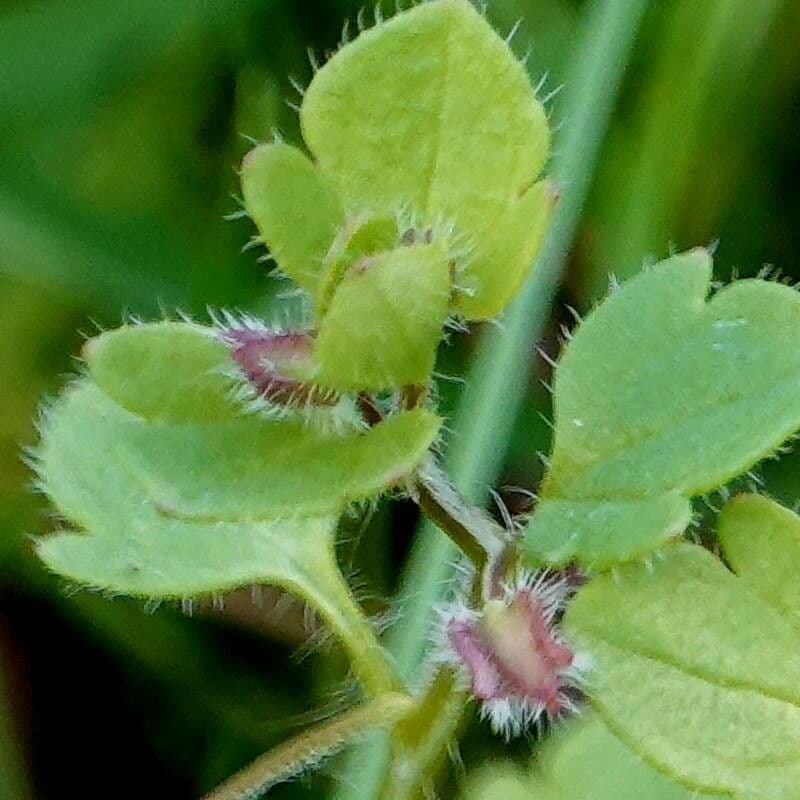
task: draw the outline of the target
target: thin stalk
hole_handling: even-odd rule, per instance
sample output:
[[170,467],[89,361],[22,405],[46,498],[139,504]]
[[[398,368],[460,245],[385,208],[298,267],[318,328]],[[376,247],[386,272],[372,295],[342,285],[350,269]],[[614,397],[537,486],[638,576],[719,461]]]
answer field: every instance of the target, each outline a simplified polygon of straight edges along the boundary
[[[544,332],[596,166],[600,149],[639,25],[649,0],[596,0],[589,10],[577,42],[573,67],[567,81],[563,133],[552,163],[552,173],[562,189],[561,198],[531,277],[505,316],[503,328],[485,333],[453,423],[452,449],[446,456],[446,468],[455,486],[473,503],[485,503],[490,485],[497,479],[526,389],[526,382],[519,377],[527,374],[534,348]],[[445,595],[453,577],[452,564],[458,553],[455,545],[427,521],[418,534],[406,570],[397,626],[392,630],[388,642],[402,679],[410,681],[423,659],[432,620],[431,611]],[[347,771],[340,800],[368,800],[376,798],[391,755],[385,738],[365,752],[355,753]]]
[[354,598],[336,563],[333,553],[322,551],[312,566],[317,585],[303,593],[346,650],[356,676],[368,696],[375,697],[391,692],[402,692],[404,688],[392,659],[378,639],[373,626]]
[[270,788],[293,777],[335,753],[353,739],[361,737],[369,730],[394,725],[413,709],[413,702],[406,695],[387,694],[308,730],[268,752],[203,798],[203,800],[253,800],[264,795]]
[[441,531],[446,534],[473,563],[478,573],[482,575],[486,569],[502,557],[511,539],[506,531],[479,508],[465,501],[432,457],[418,471],[413,489],[418,505],[427,518]]

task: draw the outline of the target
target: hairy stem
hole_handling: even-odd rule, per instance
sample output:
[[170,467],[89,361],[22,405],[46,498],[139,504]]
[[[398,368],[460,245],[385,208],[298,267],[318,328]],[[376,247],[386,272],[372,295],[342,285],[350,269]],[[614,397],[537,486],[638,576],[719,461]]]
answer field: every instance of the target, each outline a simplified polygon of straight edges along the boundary
[[396,671],[392,658],[378,640],[374,628],[354,598],[336,563],[333,554],[322,552],[313,567],[312,573],[318,580],[315,587],[308,587],[308,591],[303,591],[304,587],[297,587],[303,597],[309,598],[314,608],[346,649],[355,674],[367,695],[375,697],[385,693],[403,691],[403,682]]
[[[550,315],[550,309],[563,274],[566,258],[595,170],[600,148],[636,32],[649,0],[597,0],[589,9],[581,36],[577,39],[573,71],[567,82],[564,132],[553,160],[553,175],[564,190],[535,268],[522,291],[506,315],[503,331],[490,331],[484,337],[454,422],[453,449],[445,464],[454,483],[470,502],[480,503],[486,500],[487,489],[497,478],[526,388],[519,375],[525,375],[535,343],[540,339]],[[405,575],[400,617],[402,621],[392,633],[389,643],[402,677],[408,681],[423,658],[431,622],[430,610],[440,601],[450,584],[455,546],[427,522],[417,537]],[[368,755],[355,755],[341,800],[370,800],[377,797],[391,755],[386,740],[374,744]],[[451,718],[453,731],[459,716],[455,711]]]
[[452,719],[460,717],[467,699],[467,693],[458,687],[458,678],[450,667],[444,667],[437,672],[414,711],[398,723],[393,734],[394,754],[380,794],[381,800],[418,800],[434,784],[437,771],[446,757],[453,738]]
[[425,515],[459,547],[472,561],[478,575],[477,588],[482,589],[484,597],[492,597],[509,561],[508,555],[511,548],[511,536],[479,508],[467,502],[449,480],[433,458],[428,458],[417,473],[414,488],[419,506]]
[[398,694],[387,694],[312,728],[293,739],[278,746],[265,754],[210,793],[203,800],[255,800],[277,784],[290,779],[310,767],[318,765],[321,760],[332,755],[352,740],[364,735],[366,731],[395,724],[414,707],[410,697]]

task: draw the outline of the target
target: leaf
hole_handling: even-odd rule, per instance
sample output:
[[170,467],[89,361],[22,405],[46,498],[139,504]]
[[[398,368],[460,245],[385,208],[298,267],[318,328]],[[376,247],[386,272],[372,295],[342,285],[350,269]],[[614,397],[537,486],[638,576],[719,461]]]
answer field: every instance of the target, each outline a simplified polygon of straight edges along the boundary
[[427,411],[401,412],[368,432],[345,435],[325,434],[291,423],[266,421],[257,417],[199,425],[150,423],[122,409],[93,384],[86,381],[72,386],[46,415],[38,464],[41,485],[66,520],[85,532],[63,531],[38,541],[38,553],[51,569],[76,582],[109,591],[148,597],[185,597],[228,590],[245,584],[267,582],[288,588],[312,604],[347,645],[357,673],[369,690],[376,693],[398,686],[393,669],[338,570],[332,546],[338,514],[350,500],[369,497],[402,479],[425,453],[438,429],[438,420]]
[[723,508],[719,521],[719,537],[725,557],[730,565],[748,587],[796,623],[800,624],[800,524],[800,516],[766,498],[756,495],[742,495],[733,499]]
[[[95,520],[110,515],[109,521],[136,519],[142,508],[162,519],[211,523],[248,523],[339,513],[349,502],[373,496],[401,481],[422,458],[438,432],[439,419],[424,409],[399,413],[368,431],[343,434],[321,432],[299,422],[265,420],[255,415],[207,425],[172,425],[148,423],[122,410],[92,384],[83,384],[69,390],[47,416],[38,467],[45,489],[67,518],[90,529]],[[124,486],[115,486],[115,476]]]
[[242,187],[246,209],[257,225],[262,237],[281,269],[315,298],[317,291],[322,263],[339,229],[344,223],[344,212],[338,195],[310,160],[297,149],[282,143],[260,145],[248,153],[242,165]]
[[442,326],[447,316],[450,298],[450,265],[440,246],[436,243],[409,246],[363,258],[350,267],[336,289],[326,314],[320,325],[315,353],[319,368],[317,379],[322,385],[338,390],[379,390],[426,382],[433,369]]
[[219,339],[212,328],[177,322],[161,322],[152,324],[127,325],[88,340],[82,351],[92,377],[99,387],[114,401],[133,413],[150,420],[168,422],[207,422],[240,417],[240,411],[232,401],[236,383],[230,376],[232,365],[228,347]]
[[479,771],[465,789],[462,800],[504,800],[518,797],[522,800],[697,800],[713,795],[701,795],[667,778],[645,762],[616,738],[596,714],[590,714],[568,723],[549,737],[535,754],[533,769],[528,773],[507,764],[496,764]]
[[320,319],[325,316],[336,289],[350,266],[365,256],[392,250],[399,244],[399,234],[397,221],[394,216],[385,214],[377,215],[362,214],[349,220],[338,234],[326,257],[320,282],[317,307]]
[[738,281],[705,300],[710,288],[711,261],[707,251],[697,250],[668,259],[625,284],[584,321],[558,364],[555,382],[555,437],[551,464],[540,494],[542,499],[522,544],[529,562],[564,563],[573,559],[601,570],[616,562],[643,556],[683,529],[690,516],[690,498],[720,486],[772,452],[800,426],[800,294],[785,286],[760,280]]
[[754,594],[707,551],[694,545],[678,544],[667,550],[651,570],[635,564],[620,567],[615,574],[596,577],[580,591],[566,614],[564,630],[573,645],[586,652],[594,662],[588,685],[591,701],[607,725],[628,746],[666,774],[696,789],[767,800],[795,797],[800,775],[800,632],[781,614]]
[[459,265],[458,283],[464,290],[457,299],[458,309],[469,318],[488,318],[498,313],[517,289],[533,262],[553,198],[545,183],[535,183],[548,155],[549,132],[545,111],[536,99],[525,69],[509,48],[467,0],[439,0],[417,6],[358,36],[318,71],[307,90],[300,114],[304,137],[322,172],[334,183],[350,212],[408,210],[430,226],[444,220],[455,224],[455,237],[474,251]]
[[523,550],[528,558],[559,564],[565,564],[576,558],[585,564],[598,569],[639,556],[646,556],[654,549],[654,535],[658,541],[682,534],[691,521],[691,506],[679,493],[669,493],[661,496],[640,499],[576,500],[546,499],[539,504],[523,545]]
[[[485,766],[474,773],[465,784],[459,796],[460,800],[534,800],[539,800],[539,795],[532,795],[530,781],[524,771],[509,763],[498,763]],[[579,800],[571,797],[570,800]]]
[[538,800],[654,800],[701,800],[701,795],[669,779],[648,764],[622,743],[595,714],[590,714],[570,723],[546,741],[538,756],[532,784],[536,791],[530,795]]

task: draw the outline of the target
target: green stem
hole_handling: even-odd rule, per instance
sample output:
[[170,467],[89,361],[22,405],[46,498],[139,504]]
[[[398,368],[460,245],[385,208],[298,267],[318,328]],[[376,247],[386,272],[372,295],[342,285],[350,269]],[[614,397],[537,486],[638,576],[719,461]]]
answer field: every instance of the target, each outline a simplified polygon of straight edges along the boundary
[[[502,331],[490,330],[483,338],[453,425],[453,450],[447,454],[446,465],[454,485],[473,503],[485,503],[488,487],[497,479],[527,386],[520,376],[526,374],[534,343],[540,339],[550,316],[550,309],[563,274],[567,256],[595,170],[599,152],[636,33],[649,0],[597,0],[589,10],[567,82],[563,134],[553,161],[553,174],[563,192],[532,275],[506,315]],[[407,681],[413,676],[423,658],[431,623],[431,610],[444,597],[451,582],[456,547],[428,522],[420,530],[407,566],[400,603],[400,624],[392,631],[388,643],[402,678]],[[367,753],[356,754],[348,769],[341,800],[368,800],[376,797],[390,757],[385,739]]]
[[418,504],[424,515],[452,540],[472,561],[479,575],[484,576],[503,557],[510,543],[510,536],[481,509],[466,502],[431,456],[417,471],[414,490]]
[[371,729],[390,726],[401,720],[413,707],[413,703],[408,696],[396,694],[388,694],[350,710],[331,720],[316,726],[266,753],[209,794],[202,800],[253,800],[264,795],[271,787],[291,778],[336,752],[352,740],[362,736]]
[[404,685],[398,674],[391,656],[378,640],[373,626],[356,601],[338,566],[333,552],[323,551],[308,571],[315,577],[315,587],[296,587],[311,604],[346,649],[355,674],[368,696],[375,697],[390,692],[404,691]]
[[418,698],[415,710],[400,721],[392,732],[393,755],[379,797],[383,800],[418,800],[425,795],[425,789],[434,785],[436,773],[447,757],[448,745],[453,741],[453,730],[452,721],[460,718],[468,698],[467,692],[460,688],[458,676],[449,668],[439,670],[421,698]]

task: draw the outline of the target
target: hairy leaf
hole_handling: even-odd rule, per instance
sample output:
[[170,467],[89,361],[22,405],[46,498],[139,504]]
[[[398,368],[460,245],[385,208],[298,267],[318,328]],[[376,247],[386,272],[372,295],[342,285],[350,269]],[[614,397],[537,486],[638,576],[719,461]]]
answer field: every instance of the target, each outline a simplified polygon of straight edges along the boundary
[[574,645],[586,651],[594,662],[587,686],[592,700],[606,724],[630,747],[669,776],[701,790],[774,800],[792,797],[800,778],[800,632],[768,603],[760,599],[708,552],[694,545],[680,544],[668,549],[651,570],[639,565],[622,566],[615,575],[599,576],[582,589],[566,614],[565,630]]
[[344,220],[342,204],[337,194],[308,158],[295,148],[283,143],[274,143],[260,146],[249,152],[243,162],[241,176],[245,207],[257,225],[262,237],[281,269],[314,297],[317,291],[322,262]]
[[[40,469],[47,492],[67,517],[89,528],[95,512],[124,520],[123,507],[133,514],[143,501],[163,518],[212,522],[251,522],[282,518],[339,513],[348,502],[372,496],[396,484],[416,466],[437,434],[439,419],[422,409],[397,414],[367,432],[323,433],[299,422],[271,421],[255,416],[205,425],[175,425],[148,423],[117,406],[91,383],[71,388],[47,416],[40,456]],[[123,504],[124,491],[107,479],[107,475],[125,476],[125,490],[131,493],[131,505]]]
[[319,317],[324,317],[327,312],[332,296],[350,266],[364,257],[392,250],[399,244],[399,234],[397,221],[393,215],[383,214],[377,215],[361,214],[348,221],[338,234],[326,257],[320,282],[317,308]]
[[553,198],[544,183],[535,183],[548,154],[549,132],[544,108],[536,99],[525,70],[510,49],[467,0],[438,0],[420,5],[364,33],[337,53],[316,75],[307,90],[300,114],[304,137],[322,172],[332,180],[351,212],[409,210],[427,225],[454,222],[456,240],[473,251],[460,266],[458,308],[469,318],[487,318],[499,312],[519,286],[535,256]]
[[311,604],[342,639],[366,688],[374,694],[398,687],[393,669],[339,572],[333,548],[338,513],[350,499],[370,496],[403,478],[425,452],[439,425],[428,412],[401,413],[365,433],[329,437],[290,423],[270,422],[254,417],[203,425],[151,423],[119,407],[94,384],[85,381],[72,386],[46,415],[38,466],[41,485],[66,520],[80,530],[65,530],[38,541],[38,553],[51,569],[76,582],[109,591],[148,597],[186,597],[228,590],[245,584],[267,582],[290,589]]
[[558,364],[555,382],[555,437],[551,465],[541,492],[542,499],[525,537],[524,549],[530,562],[562,563],[574,559],[595,569],[646,554],[685,527],[690,515],[690,498],[720,486],[772,452],[800,426],[800,294],[785,286],[760,280],[740,280],[708,298],[712,264],[707,251],[697,250],[664,261],[624,285],[583,322]]
[[438,243],[407,246],[361,259],[349,268],[336,289],[319,330],[315,352],[319,367],[318,382],[337,390],[381,390],[427,381],[433,368],[442,326],[447,316],[450,298],[450,265]]
[[800,624],[800,516],[766,498],[756,495],[742,495],[729,502],[723,509],[719,523],[719,537],[726,559],[747,586],[782,613],[787,613],[796,624]]
[[150,420],[181,423],[204,422],[233,418],[239,413],[231,399],[235,383],[230,374],[232,365],[228,349],[219,339],[212,328],[178,322],[161,322],[141,325],[127,325],[92,338],[86,344],[83,351],[91,376],[101,389],[116,402],[133,413]]

